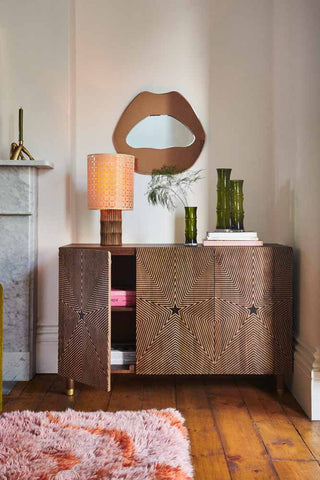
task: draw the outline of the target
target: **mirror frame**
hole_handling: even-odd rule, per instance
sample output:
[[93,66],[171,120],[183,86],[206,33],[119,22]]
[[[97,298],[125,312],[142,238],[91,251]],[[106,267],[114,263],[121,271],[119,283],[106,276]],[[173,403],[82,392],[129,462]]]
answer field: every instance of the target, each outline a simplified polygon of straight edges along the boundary
[[[164,165],[176,167],[177,173],[188,169],[195,163],[201,152],[205,142],[205,132],[199,120],[191,106],[181,94],[175,91],[160,94],[144,91],[139,94],[135,97],[124,111],[117,124],[113,134],[113,143],[116,150],[119,153],[134,155],[136,159],[135,164],[135,172],[142,174],[151,174],[154,169],[159,169]],[[195,138],[191,145],[184,147],[171,147],[163,149],[145,148],[135,148],[129,145],[126,140],[128,134],[136,124],[145,118],[152,115],[169,115],[184,124],[193,134]]]

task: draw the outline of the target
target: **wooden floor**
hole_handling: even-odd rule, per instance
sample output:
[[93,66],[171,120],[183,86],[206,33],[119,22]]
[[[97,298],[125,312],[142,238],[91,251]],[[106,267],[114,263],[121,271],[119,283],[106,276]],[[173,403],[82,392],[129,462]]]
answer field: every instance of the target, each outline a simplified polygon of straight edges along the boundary
[[78,410],[91,411],[99,409],[111,411],[126,409],[136,410],[141,409],[174,407],[179,409],[186,419],[190,437],[195,476],[195,480],[253,479],[320,480],[320,422],[310,422],[289,393],[285,393],[280,402],[274,391],[273,379],[266,377],[250,378],[214,377],[138,377],[134,375],[113,375],[113,391],[109,393],[78,385],[74,398],[63,395],[64,381],[56,375],[37,375],[31,382],[19,382],[4,400],[4,411],[28,409],[37,411],[48,410],[63,410],[67,408]]

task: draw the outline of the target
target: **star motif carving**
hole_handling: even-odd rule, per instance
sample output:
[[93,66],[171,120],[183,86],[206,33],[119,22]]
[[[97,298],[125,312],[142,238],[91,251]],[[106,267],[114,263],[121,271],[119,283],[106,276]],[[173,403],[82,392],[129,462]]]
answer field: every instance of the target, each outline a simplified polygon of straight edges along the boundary
[[250,313],[250,315],[255,314],[256,316],[258,309],[254,304],[250,307],[248,307],[248,309]]
[[81,311],[78,312],[79,317],[82,321],[84,318],[85,314],[81,308]]
[[172,315],[175,314],[179,315],[179,310],[180,312],[181,308],[177,307],[176,303],[173,308],[172,306],[170,309],[172,311]]

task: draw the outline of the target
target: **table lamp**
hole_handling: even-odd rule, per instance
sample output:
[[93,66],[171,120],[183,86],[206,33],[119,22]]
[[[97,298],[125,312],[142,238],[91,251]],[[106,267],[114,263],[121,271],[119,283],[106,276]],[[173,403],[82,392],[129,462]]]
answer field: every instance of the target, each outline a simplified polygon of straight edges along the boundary
[[87,158],[88,202],[88,209],[100,210],[100,245],[122,245],[122,210],[133,210],[134,174],[134,166],[135,156],[124,154],[90,154]]

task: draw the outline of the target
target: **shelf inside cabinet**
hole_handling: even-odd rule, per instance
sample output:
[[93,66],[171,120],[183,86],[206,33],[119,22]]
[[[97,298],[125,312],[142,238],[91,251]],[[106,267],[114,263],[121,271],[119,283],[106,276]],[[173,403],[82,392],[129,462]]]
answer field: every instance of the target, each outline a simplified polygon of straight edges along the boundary
[[136,310],[136,306],[112,306],[111,309],[112,312],[135,312]]
[[133,364],[129,364],[131,365],[111,365],[111,373],[114,374],[134,374],[135,372],[135,365]]

